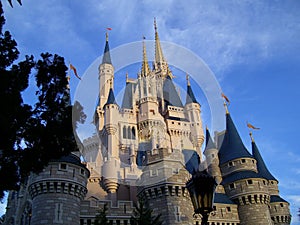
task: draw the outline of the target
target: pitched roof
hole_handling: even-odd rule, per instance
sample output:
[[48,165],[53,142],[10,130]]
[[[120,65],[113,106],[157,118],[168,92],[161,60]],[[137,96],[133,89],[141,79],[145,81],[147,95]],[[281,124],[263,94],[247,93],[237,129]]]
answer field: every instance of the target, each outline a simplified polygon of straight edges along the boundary
[[259,173],[265,178],[269,180],[276,180],[276,178],[271,174],[267,168],[261,155],[259,151],[255,142],[253,140],[252,143],[252,154],[255,159],[256,159],[257,163],[257,168]]
[[196,99],[192,90],[191,85],[187,85],[187,91],[186,100],[186,104],[193,103],[198,103]]
[[280,197],[281,196],[275,195],[271,195],[270,198],[270,203],[277,202],[287,202],[287,201]]
[[133,94],[136,84],[129,82],[127,82],[126,85],[123,98],[122,103],[122,108],[131,109],[133,108]]
[[170,76],[168,75],[164,81],[163,88],[163,93],[164,99],[167,105],[169,105],[179,107],[183,107],[183,105],[177,91],[173,82]]
[[226,194],[222,193],[215,193],[214,199],[214,203],[230,204],[236,204],[231,200],[229,198]]
[[206,144],[204,152],[205,151],[211,149],[216,149],[216,146],[212,138],[208,129],[206,129]]
[[225,136],[219,151],[219,155],[220,165],[234,159],[241,158],[253,158],[253,157],[248,151],[244,145],[233,122],[229,113],[227,113],[226,116],[226,129]]

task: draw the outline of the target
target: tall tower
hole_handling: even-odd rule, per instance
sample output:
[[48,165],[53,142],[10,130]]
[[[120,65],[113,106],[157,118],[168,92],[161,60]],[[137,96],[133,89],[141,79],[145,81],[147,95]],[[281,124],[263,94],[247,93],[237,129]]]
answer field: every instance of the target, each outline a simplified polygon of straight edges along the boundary
[[201,160],[202,158],[202,154],[201,147],[203,143],[204,139],[204,136],[202,126],[202,121],[200,116],[201,112],[201,107],[199,103],[197,101],[193,92],[188,75],[186,75],[187,83],[187,93],[186,98],[185,111],[189,120],[190,122],[191,120],[191,128],[190,126],[191,132],[191,140],[198,153],[200,157]]
[[[192,122],[188,119],[185,113],[183,104],[172,80],[173,76],[164,57],[158,35],[156,21],[154,22],[155,33],[155,59],[153,63],[153,70],[150,72],[146,58],[145,45],[143,48],[143,61],[142,70],[139,76],[139,84],[140,95],[138,121],[140,146],[144,146],[144,159],[145,157],[143,172],[138,182],[138,197],[144,199],[146,204],[152,209],[156,215],[160,214],[164,225],[178,224],[189,225],[194,224],[193,211],[193,207],[186,187],[186,183],[190,177],[189,172],[186,167],[186,162],[184,152],[188,152],[188,155],[192,156],[196,149],[193,145],[190,139],[191,133],[190,127]],[[193,165],[193,160],[188,159],[191,165]]]
[[103,108],[107,101],[109,95],[110,89],[113,89],[114,77],[114,68],[112,64],[110,53],[108,38],[108,33],[106,33],[106,39],[103,57],[102,62],[99,66],[98,70],[99,78],[99,103],[97,108],[98,118],[99,120],[97,125],[100,131],[103,127],[104,117],[104,113]]
[[239,135],[228,111],[226,113],[226,130],[223,142],[219,151],[220,168],[222,173],[223,180],[222,183],[229,198],[238,204],[238,209],[241,225],[248,225],[252,224],[261,225],[273,225],[268,206],[270,202],[270,197],[267,183],[265,178],[257,171],[257,161],[248,151],[245,147]]
[[89,172],[85,166],[80,162],[80,158],[73,154],[71,154],[56,160],[51,161],[47,167],[39,174],[34,174],[30,177],[29,188],[29,192],[32,199],[32,210],[31,225],[51,224],[80,225],[80,204],[82,200],[87,192],[86,186],[89,175]]

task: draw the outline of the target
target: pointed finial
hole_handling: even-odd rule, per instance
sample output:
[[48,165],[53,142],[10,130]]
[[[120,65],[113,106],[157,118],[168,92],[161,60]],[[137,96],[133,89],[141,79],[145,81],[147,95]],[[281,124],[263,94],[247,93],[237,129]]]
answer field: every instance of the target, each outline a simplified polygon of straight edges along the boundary
[[224,101],[224,105],[226,114],[229,114],[228,107],[228,106],[226,102],[227,101]]
[[207,124],[206,126],[206,130],[209,130]]
[[126,84],[128,81],[128,72],[126,72]]
[[143,76],[147,76],[149,74],[150,70],[150,68],[148,62],[146,50],[146,45],[144,39],[145,41],[145,37],[143,35],[143,59],[142,68],[141,75]]
[[106,32],[106,42],[108,42],[108,32]]
[[154,26],[155,32],[157,32],[157,28],[156,19],[154,16]]
[[190,86],[190,81],[189,76],[186,72],[186,75],[187,85]]
[[254,143],[255,142],[253,136],[252,132],[249,133],[252,143],[253,142]]

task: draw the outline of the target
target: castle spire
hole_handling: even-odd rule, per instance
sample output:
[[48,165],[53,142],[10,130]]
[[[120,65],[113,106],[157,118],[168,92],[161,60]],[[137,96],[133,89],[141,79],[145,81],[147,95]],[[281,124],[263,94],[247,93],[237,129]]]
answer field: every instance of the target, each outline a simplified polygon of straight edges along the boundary
[[106,32],[106,42],[103,56],[102,60],[102,64],[112,64],[111,60],[109,47],[108,36],[108,32]]
[[143,37],[143,60],[142,67],[141,76],[143,77],[148,76],[148,75],[150,71],[150,69],[147,57],[146,50],[145,39],[145,37]]
[[189,76],[190,75],[186,74],[187,86],[187,91],[186,100],[186,104],[193,103],[198,103],[193,92],[190,84]]
[[241,158],[253,158],[244,145],[237,130],[229,113],[226,113],[226,130],[223,142],[219,151],[219,155],[220,165],[234,159]]
[[156,20],[156,18],[154,18],[154,22],[155,36],[155,62],[159,64],[160,64],[165,61],[162,50],[159,37],[158,34]]
[[117,106],[117,103],[115,99],[114,93],[112,88],[110,88],[108,97],[107,101],[105,105],[112,104],[116,104]]
[[260,153],[252,135],[252,132],[250,132],[250,134],[252,145],[252,154],[255,159],[256,159],[257,163],[257,169],[260,174],[260,175],[269,180],[274,180],[278,181],[276,179],[270,172],[265,164],[265,163]]

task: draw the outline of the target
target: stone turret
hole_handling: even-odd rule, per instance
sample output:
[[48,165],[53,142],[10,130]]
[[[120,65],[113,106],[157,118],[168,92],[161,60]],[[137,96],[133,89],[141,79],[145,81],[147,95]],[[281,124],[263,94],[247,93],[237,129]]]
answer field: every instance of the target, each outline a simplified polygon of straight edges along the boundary
[[270,212],[271,218],[274,224],[279,225],[286,225],[290,224],[291,221],[291,217],[289,209],[289,203],[285,200],[279,196],[278,184],[278,180],[271,174],[266,165],[252,136],[252,133],[250,133],[251,138],[252,142],[252,154],[256,160],[257,162],[257,168],[260,175],[266,179],[266,183],[267,183],[270,195]]
[[100,131],[103,127],[104,113],[103,108],[107,101],[109,94],[110,90],[113,86],[114,82],[114,68],[112,64],[110,53],[108,38],[108,33],[106,33],[106,40],[104,52],[101,64],[99,66],[98,70],[99,78],[98,76],[99,82],[99,100],[97,108],[97,112],[98,116],[97,121],[97,125]]
[[202,158],[201,153],[202,155],[201,149],[204,139],[203,129],[202,125],[202,121],[200,116],[201,112],[201,107],[199,103],[197,101],[193,92],[192,88],[190,84],[189,76],[188,75],[186,76],[187,82],[187,91],[185,108],[185,112],[188,118],[192,123],[190,128],[191,132],[191,140],[201,158]]
[[119,186],[118,181],[118,173],[120,170],[120,162],[118,146],[118,125],[119,107],[116,102],[112,88],[110,88],[109,95],[106,103],[104,106],[104,131],[103,135],[107,138],[107,142],[106,149],[103,150],[102,153],[104,157],[104,163],[102,167],[102,173],[103,177],[102,182],[105,190],[110,194],[111,200],[115,200],[116,197],[115,194]]
[[29,192],[32,199],[32,210],[31,225],[52,224],[58,223],[68,225],[73,225],[80,224],[80,204],[87,192],[86,186],[89,173],[85,165],[80,162],[80,158],[74,154],[70,154],[57,160],[53,160],[49,164],[41,173],[32,175],[29,184]]
[[222,185],[224,186],[226,194],[228,195],[230,199],[238,204],[238,209],[241,225],[257,224],[258,225],[272,225],[272,223],[269,209],[270,197],[266,179],[258,172],[256,159],[251,155],[245,147],[238,133],[229,113],[227,111],[226,116],[226,130],[224,139],[221,147],[219,151],[220,166],[223,178]]

